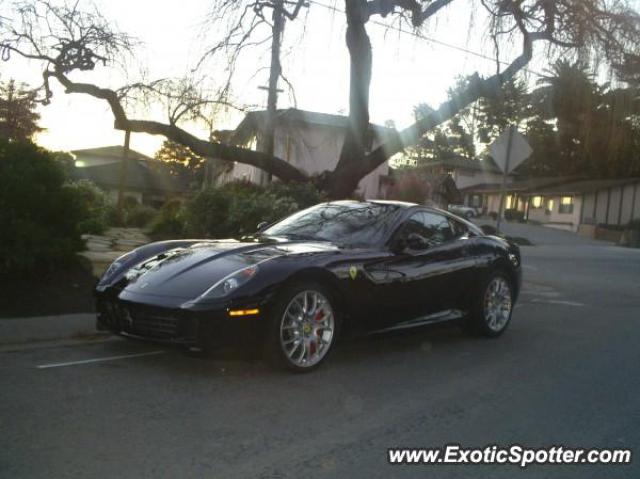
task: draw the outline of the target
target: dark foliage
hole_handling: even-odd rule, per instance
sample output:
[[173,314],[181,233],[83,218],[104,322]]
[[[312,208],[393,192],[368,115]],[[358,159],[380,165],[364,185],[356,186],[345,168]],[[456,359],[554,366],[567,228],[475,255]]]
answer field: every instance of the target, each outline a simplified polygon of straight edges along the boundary
[[12,141],[25,141],[29,140],[38,132],[43,130],[38,125],[40,116],[36,109],[36,100],[37,92],[31,91],[24,84],[16,83],[13,79],[6,82],[0,82],[0,139]]
[[274,222],[296,211],[323,201],[325,197],[312,186],[298,183],[290,184],[275,182],[265,187],[246,182],[233,182],[220,187],[205,189],[183,204],[177,201],[167,203],[162,209],[152,228],[152,235],[157,238],[195,237],[200,238],[226,238],[254,233],[258,224],[264,221]]
[[51,154],[31,143],[0,141],[0,276],[27,276],[47,271],[73,260],[75,253],[83,248],[81,237],[81,225],[90,215],[82,199],[73,188],[64,187],[65,176],[59,163],[54,160]]
[[78,227],[81,233],[96,234],[102,234],[109,224],[109,215],[112,207],[108,199],[107,195],[94,184],[87,180],[79,180],[66,183],[64,187],[71,192],[74,197],[84,206],[84,218],[79,222]]

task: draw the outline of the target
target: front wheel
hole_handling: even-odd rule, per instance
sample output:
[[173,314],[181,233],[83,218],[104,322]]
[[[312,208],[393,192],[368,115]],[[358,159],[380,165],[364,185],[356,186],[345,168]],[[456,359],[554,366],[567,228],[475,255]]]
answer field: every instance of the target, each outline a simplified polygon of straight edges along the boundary
[[335,341],[338,322],[337,314],[331,294],[328,289],[319,284],[312,282],[306,282],[286,289],[274,308],[269,343],[270,355],[272,359],[289,369],[296,372],[306,372],[317,368],[327,356]]
[[510,280],[503,272],[496,272],[491,274],[480,290],[475,302],[471,317],[469,319],[469,324],[473,332],[489,337],[496,337],[502,334],[507,328],[511,320],[513,309],[513,291]]

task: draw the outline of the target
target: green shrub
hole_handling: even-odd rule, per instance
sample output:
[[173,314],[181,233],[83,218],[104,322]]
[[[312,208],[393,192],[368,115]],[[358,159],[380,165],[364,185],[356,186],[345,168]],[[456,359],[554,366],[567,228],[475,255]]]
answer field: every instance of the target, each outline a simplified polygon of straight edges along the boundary
[[203,190],[186,203],[184,210],[184,232],[190,237],[203,237],[220,238],[240,236],[255,232],[257,224],[264,221],[271,223],[299,210],[325,200],[323,195],[312,186],[307,184],[287,184],[276,182],[264,187],[245,182],[234,182],[220,187]]
[[182,201],[176,199],[167,201],[156,215],[151,224],[150,232],[153,237],[158,239],[169,238],[179,238],[184,236],[185,224],[183,205]]
[[297,206],[297,209],[302,209],[328,200],[325,194],[317,189],[312,184],[306,183],[291,183],[273,182],[266,187],[267,191],[279,198],[289,198],[295,202]]
[[157,209],[146,205],[140,204],[135,197],[126,196],[123,201],[123,206],[120,212],[115,203],[110,204],[107,215],[108,219],[108,224],[112,226],[125,227],[131,227],[146,228],[154,223],[159,213]]
[[149,206],[140,204],[127,211],[126,226],[131,227],[145,228],[151,225],[157,216],[158,214],[158,210]]
[[77,187],[64,187],[65,177],[61,164],[55,161],[49,152],[31,143],[24,143],[0,141],[0,276],[27,276],[50,270],[72,260],[75,253],[84,247],[81,237],[81,224],[91,216]]
[[80,221],[78,226],[81,233],[96,234],[101,234],[107,227],[109,223],[109,217],[111,206],[107,195],[99,188],[89,180],[68,181],[63,187],[67,189],[84,204],[86,216]]

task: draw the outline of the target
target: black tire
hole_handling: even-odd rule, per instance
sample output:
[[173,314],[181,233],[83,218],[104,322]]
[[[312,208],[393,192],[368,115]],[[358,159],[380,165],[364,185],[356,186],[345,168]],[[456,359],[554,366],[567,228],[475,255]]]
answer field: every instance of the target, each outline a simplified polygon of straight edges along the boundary
[[[513,311],[513,285],[508,275],[503,270],[498,270],[489,274],[479,289],[474,298],[470,314],[467,320],[467,326],[471,333],[487,337],[497,337],[503,334],[506,330],[511,322]],[[508,287],[509,305],[508,315],[503,313],[501,314],[499,323],[492,323],[491,306],[491,300],[487,301],[487,296],[493,294],[488,290],[494,287],[496,281]]]
[[[267,358],[274,366],[298,373],[305,373],[315,370],[324,363],[333,348],[340,330],[340,315],[334,293],[326,286],[316,281],[310,280],[306,280],[286,286],[279,295],[271,311],[271,317],[267,337],[266,352]],[[333,323],[331,338],[329,344],[325,346],[323,356],[316,362],[307,366],[296,364],[287,354],[281,341],[282,329],[285,312],[292,302],[305,291],[319,293],[326,299],[332,311]]]
[[472,219],[474,216],[474,215],[471,211],[467,211],[465,214],[465,218],[468,220]]

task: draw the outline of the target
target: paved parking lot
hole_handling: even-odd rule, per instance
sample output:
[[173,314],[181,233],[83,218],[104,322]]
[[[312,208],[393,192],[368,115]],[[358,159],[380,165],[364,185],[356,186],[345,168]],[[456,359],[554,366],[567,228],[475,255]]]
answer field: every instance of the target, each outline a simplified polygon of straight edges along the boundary
[[200,360],[166,348],[118,339],[65,347],[28,348],[0,354],[0,431],[0,477],[205,477],[209,478],[380,477],[492,477],[623,478],[640,477],[640,462],[622,466],[534,466],[522,471],[514,466],[388,466],[388,447],[437,447],[453,442],[466,446],[505,445],[640,448],[640,347],[640,251],[601,245],[541,245],[523,248],[526,284],[510,330],[499,340],[474,339],[449,326],[398,336],[388,336],[341,343],[325,367],[310,375],[294,375],[272,370],[260,361],[234,357]]

